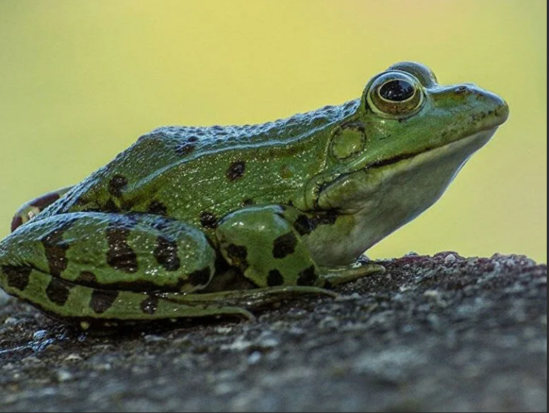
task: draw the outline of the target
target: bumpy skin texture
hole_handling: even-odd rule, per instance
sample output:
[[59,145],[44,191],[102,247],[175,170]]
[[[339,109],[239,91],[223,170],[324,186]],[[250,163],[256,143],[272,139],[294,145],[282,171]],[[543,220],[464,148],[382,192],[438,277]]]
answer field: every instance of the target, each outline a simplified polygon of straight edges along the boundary
[[437,84],[434,74],[421,64],[406,62],[395,65],[368,82],[361,99],[257,126],[163,127],[139,138],[135,144],[79,184],[41,197],[22,206],[12,222],[13,233],[0,243],[0,286],[8,292],[28,301],[49,314],[82,323],[101,321],[105,326],[135,321],[232,314],[249,317],[248,309],[297,294],[326,293],[323,287],[349,281],[381,269],[374,265],[353,265],[359,256],[372,245],[425,210],[437,200],[472,153],[484,145],[508,115],[507,104],[497,96],[469,84],[443,87]]

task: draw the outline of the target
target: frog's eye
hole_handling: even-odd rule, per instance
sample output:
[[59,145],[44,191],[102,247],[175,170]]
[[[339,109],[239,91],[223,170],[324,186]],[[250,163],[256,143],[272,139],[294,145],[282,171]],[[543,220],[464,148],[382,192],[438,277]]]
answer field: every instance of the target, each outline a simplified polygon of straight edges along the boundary
[[415,91],[414,86],[408,82],[404,80],[398,79],[393,79],[395,80],[390,80],[382,85],[379,89],[378,93],[383,100],[394,102],[401,102],[407,100],[414,95]]
[[400,72],[389,72],[380,76],[373,81],[369,89],[367,96],[367,102],[369,107],[376,113],[384,117],[399,118],[410,116],[418,111],[423,102],[423,92],[420,83],[413,77]]

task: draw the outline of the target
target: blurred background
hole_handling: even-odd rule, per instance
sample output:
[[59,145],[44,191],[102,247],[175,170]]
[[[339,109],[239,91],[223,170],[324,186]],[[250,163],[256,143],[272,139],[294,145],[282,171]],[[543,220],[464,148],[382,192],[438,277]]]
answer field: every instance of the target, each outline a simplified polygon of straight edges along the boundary
[[92,2],[7,0],[0,2],[0,238],[7,235],[13,212],[26,201],[52,189],[77,183],[153,128],[166,124],[199,125],[259,123],[358,98],[367,79],[399,60],[417,60],[433,68],[441,83],[473,82],[507,99],[512,115],[487,146],[472,158],[440,201],[420,217],[368,251],[371,258],[396,257],[412,251],[426,255],[450,249],[466,256],[488,256],[496,252],[525,254],[546,263],[546,186],[546,0],[380,1],[376,0],[208,1],[96,0]]

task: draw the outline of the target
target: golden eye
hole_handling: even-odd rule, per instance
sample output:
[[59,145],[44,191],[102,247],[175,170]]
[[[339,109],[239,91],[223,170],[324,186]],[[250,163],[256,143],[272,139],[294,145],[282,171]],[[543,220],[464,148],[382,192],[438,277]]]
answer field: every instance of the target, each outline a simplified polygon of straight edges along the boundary
[[375,112],[384,117],[393,117],[400,118],[412,115],[418,111],[423,102],[423,93],[422,88],[418,81],[407,74],[396,72],[390,72],[382,75],[373,81],[367,96],[367,102],[370,108]]

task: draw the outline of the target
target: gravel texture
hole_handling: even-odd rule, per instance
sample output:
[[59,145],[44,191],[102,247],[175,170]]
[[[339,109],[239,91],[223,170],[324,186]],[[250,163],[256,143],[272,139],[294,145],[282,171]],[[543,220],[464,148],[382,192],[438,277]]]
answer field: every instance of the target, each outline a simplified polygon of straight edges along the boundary
[[255,322],[224,319],[190,323],[163,330],[133,330],[123,334],[97,335],[81,332],[44,317],[30,306],[0,294],[0,411],[364,411],[547,411],[547,267],[522,256],[496,255],[490,258],[464,258],[453,252],[444,252],[431,257],[411,255],[383,263],[388,271],[335,289],[341,294],[339,298],[309,297],[288,301],[259,313]]

